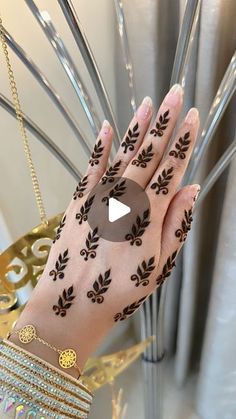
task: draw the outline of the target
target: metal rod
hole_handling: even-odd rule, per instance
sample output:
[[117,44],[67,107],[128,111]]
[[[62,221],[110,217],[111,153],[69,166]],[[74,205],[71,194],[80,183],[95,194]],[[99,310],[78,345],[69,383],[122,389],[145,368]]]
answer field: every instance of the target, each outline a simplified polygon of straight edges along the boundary
[[205,124],[200,138],[197,143],[195,147],[191,161],[185,177],[185,183],[192,183],[197,170],[204,154],[211,143],[214,137],[215,132],[228,105],[233,95],[236,90],[236,52],[235,52],[228,67],[217,92],[213,102]]
[[121,42],[121,48],[123,59],[125,66],[125,68],[128,74],[128,81],[130,101],[131,107],[135,114],[137,107],[137,102],[135,90],[135,86],[133,66],[131,58],[127,32],[125,17],[123,7],[122,0],[114,0],[118,29],[119,33]]
[[186,4],[185,11],[179,36],[176,50],[171,79],[170,86],[176,83],[182,83],[182,79],[184,74],[185,74],[185,70],[191,49],[192,49],[193,40],[195,35],[200,9],[201,4],[201,0],[188,0]]
[[93,104],[90,96],[76,66],[63,41],[55,28],[48,12],[44,11],[42,12],[38,9],[33,0],[25,0],[26,3],[34,16],[41,27],[48,40],[53,48],[57,57],[61,64],[79,100],[87,118],[91,128],[96,138],[100,130],[101,122],[98,117]]
[[[80,180],[82,176],[80,172],[57,145],[27,116],[23,114],[24,123],[27,129],[33,134],[63,165],[68,171],[75,179],[76,181]],[[15,110],[14,106],[11,101],[8,100],[5,96],[0,93],[0,106],[5,109],[8,113],[16,118]]]
[[202,185],[202,187],[201,192],[194,208],[194,210],[196,210],[205,198],[220,176],[230,163],[236,152],[236,137],[234,140],[223,154],[216,164],[215,165],[207,177]]
[[107,93],[100,73],[96,62],[87,39],[72,3],[70,0],[57,0],[60,6],[71,31],[74,37],[76,43],[82,56],[93,83],[102,107],[104,113],[106,117],[113,126],[115,136],[114,137],[114,142],[117,149],[120,144],[120,137],[119,132],[114,115],[110,101]]
[[31,73],[43,88],[47,94],[54,103],[76,136],[80,143],[87,156],[90,156],[91,151],[89,145],[88,141],[86,139],[85,135],[78,126],[71,115],[69,110],[63,102],[60,96],[49,82],[46,77],[26,53],[16,42],[7,31],[8,30],[4,29],[5,34],[5,38],[8,45],[18,57],[21,61]]

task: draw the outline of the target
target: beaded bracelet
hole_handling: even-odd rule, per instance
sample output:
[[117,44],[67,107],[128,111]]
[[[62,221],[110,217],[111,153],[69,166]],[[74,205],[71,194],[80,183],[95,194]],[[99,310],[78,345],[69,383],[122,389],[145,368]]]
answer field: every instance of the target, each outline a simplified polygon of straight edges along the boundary
[[26,344],[31,343],[34,339],[45,345],[59,354],[58,361],[61,368],[66,369],[74,367],[78,370],[80,377],[81,373],[80,368],[76,362],[77,358],[77,354],[74,350],[70,348],[62,350],[58,349],[38,336],[35,326],[31,325],[26,325],[20,329],[9,332],[7,338],[8,338],[12,335],[17,335],[21,343]]
[[[87,387],[77,380],[33,354],[26,351],[12,342],[7,340],[0,341],[0,412],[7,413],[9,409],[15,409],[15,418],[19,417],[25,412],[27,418],[36,417],[44,418],[51,417],[56,419],[75,418],[87,418],[92,400],[92,394]],[[3,411],[1,407],[3,403]]]

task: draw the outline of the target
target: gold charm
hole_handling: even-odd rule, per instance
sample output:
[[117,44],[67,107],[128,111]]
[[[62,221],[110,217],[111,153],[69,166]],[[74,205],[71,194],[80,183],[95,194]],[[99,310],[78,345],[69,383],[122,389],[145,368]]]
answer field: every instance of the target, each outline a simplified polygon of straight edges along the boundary
[[60,353],[59,360],[59,365],[63,368],[65,369],[73,367],[76,363],[76,352],[72,349],[66,349]]
[[36,330],[34,326],[32,325],[26,325],[20,330],[18,334],[20,342],[25,343],[29,343],[37,337],[36,332]]

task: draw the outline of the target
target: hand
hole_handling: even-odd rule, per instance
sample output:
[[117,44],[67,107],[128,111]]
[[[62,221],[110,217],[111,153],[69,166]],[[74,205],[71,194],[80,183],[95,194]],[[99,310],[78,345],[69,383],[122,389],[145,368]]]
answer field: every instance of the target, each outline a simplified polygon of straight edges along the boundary
[[[77,187],[73,197],[63,217],[50,252],[45,270],[17,324],[17,329],[29,323],[35,325],[41,337],[59,348],[72,347],[77,351],[81,368],[91,353],[116,322],[123,321],[137,310],[143,302],[169,275],[175,263],[176,257],[187,235],[192,219],[192,208],[199,190],[199,185],[188,186],[177,191],[189,161],[197,134],[199,123],[198,111],[192,108],[179,128],[169,152],[167,147],[181,110],[183,94],[181,86],[175,85],[164,100],[151,127],[152,105],[150,98],[145,98],[131,122],[112,165],[114,170],[106,172],[112,141],[112,127],[105,121],[101,130],[85,176]],[[144,214],[139,214],[144,223],[143,234],[139,237],[139,241],[109,242],[99,236],[99,230],[91,228],[86,220],[82,218],[84,205],[89,210],[93,204],[88,202],[88,195],[99,182],[108,183],[111,190],[115,183],[114,176],[122,176],[133,180],[144,188],[150,200],[150,218],[148,222]],[[55,354],[37,342],[32,342],[27,349],[57,365]],[[126,140],[132,136],[132,142]]]

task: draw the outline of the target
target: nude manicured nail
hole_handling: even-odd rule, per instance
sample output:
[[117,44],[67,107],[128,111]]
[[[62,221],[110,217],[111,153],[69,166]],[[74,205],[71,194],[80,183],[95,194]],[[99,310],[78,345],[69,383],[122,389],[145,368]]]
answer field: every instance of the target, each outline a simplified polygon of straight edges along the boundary
[[193,195],[193,206],[197,200],[198,197],[201,189],[201,186],[198,184],[194,184],[196,185],[192,185],[193,193],[194,197]]
[[142,102],[138,109],[137,114],[138,118],[142,119],[143,120],[147,119],[150,116],[152,107],[152,99],[149,97],[145,97]]
[[175,106],[182,100],[183,96],[183,90],[181,86],[182,85],[176,84],[172,86],[172,87],[166,96],[164,100],[164,102],[168,105]]
[[195,108],[191,108],[188,113],[185,119],[185,122],[191,125],[195,124],[198,121],[199,117],[199,113],[197,109]]
[[106,120],[104,120],[102,127],[102,134],[107,135],[108,135],[111,129],[110,123]]

